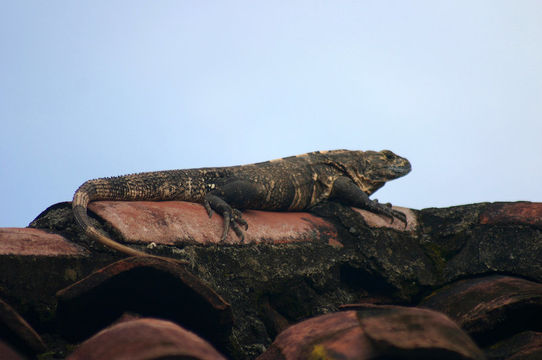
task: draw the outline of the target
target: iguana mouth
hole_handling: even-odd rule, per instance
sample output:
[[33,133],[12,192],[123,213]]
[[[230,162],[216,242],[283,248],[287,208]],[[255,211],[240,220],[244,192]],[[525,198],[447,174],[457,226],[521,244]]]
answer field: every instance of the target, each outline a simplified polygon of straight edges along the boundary
[[403,176],[407,174],[411,171],[411,164],[409,163],[407,163],[403,166],[393,166],[389,168],[395,175],[396,173],[398,177],[401,176]]

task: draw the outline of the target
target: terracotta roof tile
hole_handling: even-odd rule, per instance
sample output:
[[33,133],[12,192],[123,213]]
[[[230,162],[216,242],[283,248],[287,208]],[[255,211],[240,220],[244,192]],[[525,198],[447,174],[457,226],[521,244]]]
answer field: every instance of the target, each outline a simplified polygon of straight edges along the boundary
[[0,255],[19,255],[24,256],[28,255],[39,256],[60,256],[64,255],[79,256],[85,256],[89,254],[85,249],[71,242],[62,236],[58,234],[49,233],[42,229],[24,228],[0,228]]
[[[7,303],[0,299],[0,338],[2,338],[13,346],[24,352],[32,354],[38,354],[45,351],[46,347],[43,341],[36,331]],[[0,356],[2,353],[3,350],[0,350]]]
[[158,317],[172,320],[203,335],[208,339],[219,344],[227,337],[231,329],[232,317],[230,305],[208,286],[176,262],[154,257],[134,257],[121,260],[99,270],[57,293],[59,303],[57,313],[64,334],[71,339],[79,340],[108,325],[125,312],[129,311],[146,316]]
[[[97,201],[89,204],[89,209],[110,223],[115,229],[121,233],[125,241],[129,243],[152,243],[170,245],[179,244],[185,242],[194,242],[202,244],[215,244],[220,242],[223,226],[223,220],[221,216],[214,214],[210,219],[202,205],[194,203],[175,201],[154,202],[142,201],[121,202],[107,201]],[[320,218],[307,213],[297,212],[268,212],[252,210],[245,210],[242,215],[249,225],[249,229],[245,234],[245,243],[252,243],[264,242],[279,243],[295,242],[326,238],[330,244],[338,244],[336,230],[331,224]],[[239,243],[239,239],[231,231],[227,238],[225,243]]]
[[352,208],[362,215],[364,219],[368,226],[373,227],[381,227],[392,228],[401,231],[414,231],[418,226],[417,217],[413,210],[408,208],[393,206],[392,208],[399,211],[404,213],[407,218],[407,225],[397,219],[393,219],[393,223],[388,217],[376,214],[369,211],[355,208]]
[[536,203],[523,201],[521,202],[514,202],[508,203],[500,202],[489,204],[481,214],[479,219],[481,224],[517,224],[534,225],[542,228],[542,203]]
[[399,358],[414,358],[421,354],[432,354],[441,359],[484,359],[483,354],[472,341],[456,324],[443,314],[429,310],[396,306],[359,305],[353,310],[323,315],[302,322],[292,326],[281,333],[266,352],[260,356],[258,360],[284,359],[335,358],[359,360],[390,357]]
[[487,349],[486,350],[487,358],[492,359],[520,360],[529,359],[542,359],[542,332],[526,331],[515,335],[508,339],[501,341]]
[[204,360],[226,360],[223,356],[219,353],[207,342],[195,334],[180,327],[172,322],[157,319],[146,318],[119,323],[103,330],[80,345],[67,359],[72,360],[95,360],[112,359],[141,360],[185,358]]
[[542,284],[514,277],[498,275],[493,275],[474,279],[470,279],[458,281],[438,290],[420,303],[421,306],[441,311],[449,316],[474,338],[483,344],[489,342],[493,343],[522,330],[539,328],[542,321]]
[[24,357],[22,356],[16,351],[8,344],[0,339],[0,359],[5,360],[24,360]]

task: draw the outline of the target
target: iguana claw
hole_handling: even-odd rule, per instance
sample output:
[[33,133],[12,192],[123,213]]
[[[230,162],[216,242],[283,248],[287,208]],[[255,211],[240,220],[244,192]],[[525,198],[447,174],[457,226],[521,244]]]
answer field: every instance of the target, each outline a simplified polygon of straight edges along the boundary
[[373,200],[373,207],[374,205],[373,211],[374,211],[390,218],[390,223],[393,224],[396,217],[398,219],[405,224],[405,229],[407,226],[407,218],[405,214],[403,212],[393,209],[391,203],[382,204],[378,203],[378,200]]
[[209,217],[210,218],[212,218],[213,211],[209,202],[206,198],[203,203],[203,205],[206,210]]
[[248,230],[248,225],[246,221],[242,217],[242,213],[238,210],[233,208],[229,211],[226,211],[222,214],[224,219],[224,226],[223,233],[221,237],[221,242],[225,241],[230,229],[230,226],[242,243],[244,242],[244,234],[240,227],[240,225],[244,227],[246,232],[247,228]]
[[392,213],[393,215],[392,222],[393,224],[393,217],[398,219],[405,224],[405,228],[406,228],[408,224],[407,222],[407,218],[405,213],[395,210],[392,209]]

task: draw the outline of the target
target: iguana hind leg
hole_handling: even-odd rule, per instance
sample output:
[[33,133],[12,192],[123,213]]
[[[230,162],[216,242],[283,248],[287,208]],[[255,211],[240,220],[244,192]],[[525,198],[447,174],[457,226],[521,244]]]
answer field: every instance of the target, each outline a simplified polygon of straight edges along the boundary
[[241,211],[233,208],[223,199],[216,195],[208,193],[205,197],[203,204],[211,218],[213,210],[223,216],[224,222],[223,232],[220,241],[223,242],[226,238],[231,227],[242,243],[244,241],[244,234],[240,227],[243,226],[247,231],[248,227],[247,222],[243,219]]
[[204,205],[209,215],[214,211],[223,216],[224,220],[224,228],[221,241],[225,240],[231,228],[243,243],[245,235],[240,227],[244,227],[246,231],[249,228],[247,222],[243,219],[242,214],[238,209],[261,209],[266,202],[267,191],[264,185],[259,182],[246,179],[233,179],[225,184],[218,185],[216,189],[206,194],[204,198]]

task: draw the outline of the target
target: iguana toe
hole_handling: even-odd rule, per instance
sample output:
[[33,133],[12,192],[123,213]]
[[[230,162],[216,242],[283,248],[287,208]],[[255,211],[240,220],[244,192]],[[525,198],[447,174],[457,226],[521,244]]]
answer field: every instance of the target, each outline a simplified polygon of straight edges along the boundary
[[407,218],[405,213],[392,209],[392,213],[393,217],[398,219],[405,224],[405,229],[407,225]]
[[398,219],[405,224],[405,229],[407,225],[407,220],[406,216],[403,212],[393,209],[391,203],[381,204],[376,201],[373,200],[373,205],[376,207],[375,212],[379,213],[390,218],[390,223],[393,224],[396,217]]
[[241,229],[237,223],[233,222],[232,224],[231,222],[231,227],[235,233],[236,235],[239,239],[241,243],[244,243],[244,239],[245,239],[243,231]]
[[221,237],[220,242],[224,242],[229,232],[231,221],[231,213],[228,211],[226,211],[222,214],[223,218],[223,232]]
[[232,209],[233,213],[233,219],[237,224],[242,225],[245,229],[245,231],[248,230],[248,223],[244,220],[242,216],[242,212],[236,209]]
[[206,198],[203,202],[203,205],[206,211],[210,219],[212,217],[213,211],[211,207],[210,203]]
[[242,217],[242,212],[236,209],[231,209],[230,211],[226,211],[223,213],[224,225],[223,232],[221,238],[221,242],[225,241],[229,232],[230,228],[233,230],[242,243],[244,241],[244,234],[240,227],[240,225],[244,227],[246,231],[248,228],[248,224]]

